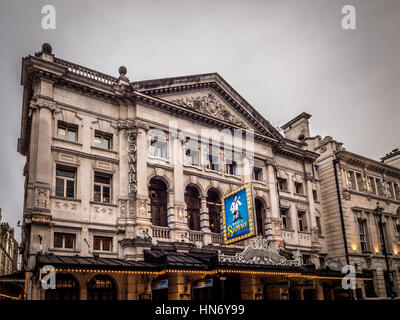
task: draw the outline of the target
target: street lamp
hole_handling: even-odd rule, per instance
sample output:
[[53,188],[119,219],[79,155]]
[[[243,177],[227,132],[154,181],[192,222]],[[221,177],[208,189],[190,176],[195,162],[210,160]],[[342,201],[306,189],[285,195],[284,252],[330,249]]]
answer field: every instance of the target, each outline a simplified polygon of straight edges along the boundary
[[393,299],[394,299],[393,285],[388,257],[387,252],[385,236],[384,234],[382,221],[383,211],[385,209],[379,206],[379,202],[377,202],[377,206],[374,210],[373,213],[378,217],[380,234],[381,234],[382,244],[382,251],[383,251],[386,263],[387,271],[387,276],[383,278],[385,278],[388,295],[389,296]]

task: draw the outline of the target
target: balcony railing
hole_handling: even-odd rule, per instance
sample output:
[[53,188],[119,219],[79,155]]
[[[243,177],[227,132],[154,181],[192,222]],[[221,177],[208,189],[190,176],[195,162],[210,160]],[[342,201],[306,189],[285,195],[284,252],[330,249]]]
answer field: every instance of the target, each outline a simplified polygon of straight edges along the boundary
[[152,236],[153,238],[164,239],[170,239],[170,229],[167,227],[152,226]]
[[198,231],[190,230],[189,233],[189,239],[194,242],[203,242],[203,233],[202,231]]
[[221,233],[212,233],[211,236],[211,240],[213,244],[222,244],[224,243],[223,238],[223,234]]
[[118,80],[114,77],[105,74],[73,63],[64,60],[59,58],[55,58],[55,62],[60,65],[67,67],[68,71],[77,74],[106,84],[111,85],[117,84]]

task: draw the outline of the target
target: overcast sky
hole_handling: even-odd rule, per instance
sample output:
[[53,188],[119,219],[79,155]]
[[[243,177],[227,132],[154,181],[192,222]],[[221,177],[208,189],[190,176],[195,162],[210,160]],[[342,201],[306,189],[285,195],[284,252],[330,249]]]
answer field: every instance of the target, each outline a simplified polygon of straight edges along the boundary
[[[400,32],[400,1],[396,0],[314,0],[268,1],[172,0],[114,1],[86,0],[74,1],[0,0],[0,37],[1,41],[0,64],[1,112],[0,116],[1,154],[0,179],[0,203],[3,219],[15,227],[18,220],[22,220],[24,178],[22,174],[25,158],[18,154],[16,148],[20,130],[22,88],[20,84],[21,58],[40,50],[42,42],[49,42],[58,57],[116,76],[120,65],[126,65],[130,80],[142,80],[202,73],[217,72],[266,118],[275,126],[281,125],[304,111],[311,114],[311,135],[329,135],[342,142],[348,150],[377,160],[391,150],[399,146],[400,88],[399,36]],[[341,26],[341,7],[348,3],[356,8],[357,30],[344,30]],[[41,26],[43,5],[53,5],[56,10],[56,30],[44,30]],[[20,231],[17,227],[18,241]]]

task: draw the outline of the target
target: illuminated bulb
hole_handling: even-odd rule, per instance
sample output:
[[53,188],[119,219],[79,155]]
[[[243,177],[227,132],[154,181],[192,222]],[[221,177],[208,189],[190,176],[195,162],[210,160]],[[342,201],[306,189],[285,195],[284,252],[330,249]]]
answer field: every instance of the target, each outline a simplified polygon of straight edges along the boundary
[[357,251],[357,244],[353,243],[352,245],[351,243],[351,247],[353,251]]

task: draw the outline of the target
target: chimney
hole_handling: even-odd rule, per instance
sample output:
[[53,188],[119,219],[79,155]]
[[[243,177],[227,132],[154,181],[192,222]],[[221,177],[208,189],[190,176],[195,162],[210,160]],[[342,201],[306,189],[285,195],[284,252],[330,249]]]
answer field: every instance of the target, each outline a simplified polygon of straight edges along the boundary
[[299,142],[303,141],[305,138],[309,138],[310,136],[309,121],[308,121],[311,116],[310,114],[304,112],[299,115],[282,126],[280,127],[284,130],[284,134],[286,138]]

